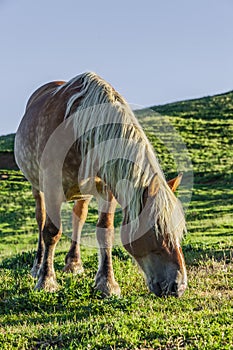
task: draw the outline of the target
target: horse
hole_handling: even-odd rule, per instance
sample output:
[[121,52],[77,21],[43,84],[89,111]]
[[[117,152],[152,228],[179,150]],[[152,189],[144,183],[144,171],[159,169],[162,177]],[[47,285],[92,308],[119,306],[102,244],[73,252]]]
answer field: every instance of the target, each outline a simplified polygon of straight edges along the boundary
[[32,186],[32,191],[36,204],[36,218],[39,230],[38,248],[31,274],[38,278],[35,289],[53,292],[58,288],[54,267],[55,248],[62,234],[61,215],[61,207],[63,202],[76,200],[73,211],[73,232],[71,246],[66,258],[64,271],[81,272],[82,268],[79,245],[81,232],[87,215],[88,205],[93,196],[97,199],[99,216],[96,228],[96,232],[99,249],[99,264],[95,279],[95,288],[105,296],[120,295],[120,287],[115,279],[112,263],[112,249],[114,234],[114,213],[118,202],[121,207],[123,215],[121,230],[121,240],[124,247],[135,260],[143,272],[150,291],[159,297],[172,295],[178,297],[182,296],[187,286],[187,275],[184,257],[180,243],[186,228],[185,219],[181,204],[173,192],[181,181],[181,175],[167,183],[157,158],[151,145],[133,112],[126,101],[110,84],[93,72],[85,72],[67,82],[61,81],[50,82],[37,89],[28,100],[24,114],[17,131],[15,139],[15,157],[18,165]]

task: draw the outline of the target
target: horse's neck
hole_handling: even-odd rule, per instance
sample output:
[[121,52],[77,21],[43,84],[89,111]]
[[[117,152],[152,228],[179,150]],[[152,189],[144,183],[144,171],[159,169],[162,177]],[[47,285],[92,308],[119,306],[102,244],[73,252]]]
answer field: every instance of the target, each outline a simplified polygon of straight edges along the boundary
[[140,180],[136,187],[133,181],[120,179],[116,184],[116,186],[111,184],[110,186],[113,194],[117,200],[121,207],[123,212],[123,220],[124,224],[128,224],[132,221],[137,220],[143,207],[143,197],[144,187],[140,187]]

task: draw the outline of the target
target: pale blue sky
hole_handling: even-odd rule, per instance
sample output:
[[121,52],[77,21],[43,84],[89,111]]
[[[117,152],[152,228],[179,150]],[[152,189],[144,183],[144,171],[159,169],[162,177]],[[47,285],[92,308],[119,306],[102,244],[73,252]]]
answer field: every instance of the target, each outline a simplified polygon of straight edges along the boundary
[[50,80],[67,80],[84,71],[90,70],[96,72],[108,81],[132,104],[147,106],[229,91],[233,89],[233,0],[155,0],[133,1],[122,0],[114,1],[100,0],[96,1],[60,0],[0,0],[0,73],[1,81],[0,96],[1,114],[0,135],[15,132],[22,116],[27,99],[38,86]]

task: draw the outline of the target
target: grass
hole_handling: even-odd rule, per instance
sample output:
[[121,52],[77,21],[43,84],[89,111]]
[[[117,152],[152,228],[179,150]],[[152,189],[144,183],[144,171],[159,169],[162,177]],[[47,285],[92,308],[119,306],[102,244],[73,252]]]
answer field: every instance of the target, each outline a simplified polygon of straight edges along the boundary
[[[98,264],[97,251],[93,240],[97,215],[96,203],[92,203],[84,233],[82,252],[85,273],[80,276],[64,275],[61,270],[64,265],[64,258],[69,246],[69,238],[71,227],[71,205],[63,205],[63,218],[64,234],[57,248],[55,267],[60,288],[56,293],[35,292],[33,288],[36,283],[29,273],[34,257],[37,238],[37,230],[34,215],[34,205],[29,185],[20,172],[0,170],[0,174],[9,176],[0,182],[1,190],[0,227],[0,349],[207,349],[233,349],[233,332],[232,327],[233,311],[233,187],[232,162],[233,156],[232,143],[233,119],[232,115],[233,93],[156,107],[152,109],[164,117],[158,116],[150,111],[138,112],[138,117],[155,148],[167,178],[174,176],[178,170],[183,170],[190,175],[190,181],[179,190],[179,196],[189,199],[185,202],[188,232],[182,244],[188,270],[189,288],[181,299],[158,299],[148,292],[143,277],[135,264],[121,246],[115,246],[113,253],[114,257],[114,271],[122,291],[122,297],[103,299],[93,289],[93,281]],[[179,153],[180,148],[185,143],[191,162],[186,164]],[[10,140],[0,138],[0,150],[11,150]],[[121,217],[119,210],[116,216],[115,225],[119,228]],[[192,174],[194,175],[191,203],[189,198]],[[116,236],[118,242],[118,228]]]
[[0,137],[0,152],[12,152],[12,151],[14,147],[14,142],[15,134],[8,134],[10,135],[5,135]]

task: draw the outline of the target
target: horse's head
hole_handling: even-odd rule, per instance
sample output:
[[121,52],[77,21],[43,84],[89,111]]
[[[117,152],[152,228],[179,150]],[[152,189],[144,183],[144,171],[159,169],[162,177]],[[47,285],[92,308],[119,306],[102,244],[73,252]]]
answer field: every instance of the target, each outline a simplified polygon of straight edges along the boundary
[[[129,243],[124,244],[124,240],[122,240],[124,245],[127,250],[135,259],[145,274],[147,283],[150,290],[152,292],[157,296],[167,296],[171,295],[179,297],[183,294],[187,286],[187,277],[185,263],[181,247],[179,243],[179,236],[181,237],[184,228],[184,224],[180,225],[180,229],[182,232],[177,232],[177,239],[175,236],[171,242],[170,232],[160,233],[161,225],[166,228],[166,222],[160,223],[158,217],[158,222],[153,224],[153,220],[156,216],[155,213],[151,212],[151,208],[156,200],[157,193],[159,188],[157,180],[155,176],[150,185],[146,190],[144,196],[145,198],[144,202],[143,215],[141,215],[139,226],[137,230],[137,235],[138,239],[133,240]],[[181,180],[182,174],[176,178],[168,182],[168,185],[172,191],[175,191]]]

